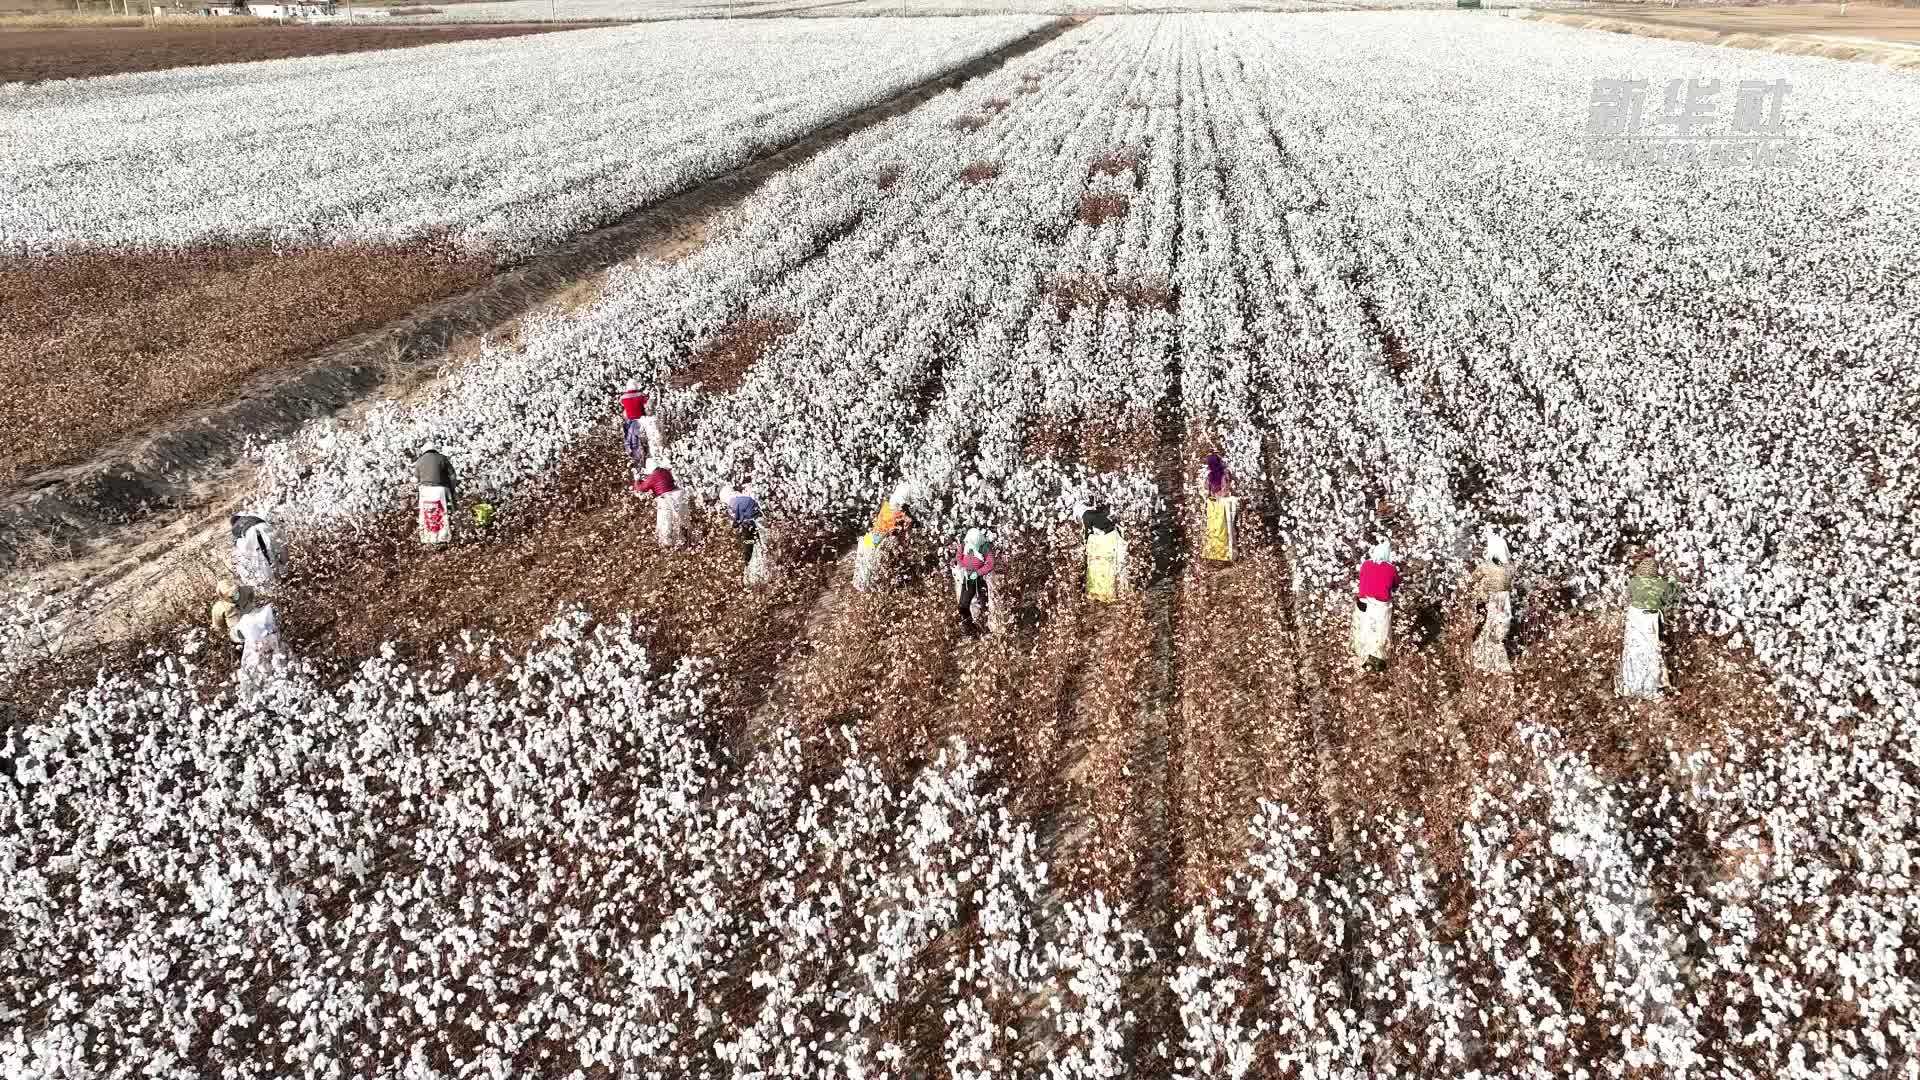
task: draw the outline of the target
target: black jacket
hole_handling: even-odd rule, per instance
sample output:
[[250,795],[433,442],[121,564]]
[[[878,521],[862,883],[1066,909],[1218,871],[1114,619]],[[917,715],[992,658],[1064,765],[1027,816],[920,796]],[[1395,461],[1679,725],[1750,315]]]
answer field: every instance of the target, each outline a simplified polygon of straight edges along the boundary
[[450,461],[446,456],[436,451],[428,451],[420,456],[416,463],[416,477],[421,486],[439,486],[447,489],[449,502],[457,501],[455,475]]

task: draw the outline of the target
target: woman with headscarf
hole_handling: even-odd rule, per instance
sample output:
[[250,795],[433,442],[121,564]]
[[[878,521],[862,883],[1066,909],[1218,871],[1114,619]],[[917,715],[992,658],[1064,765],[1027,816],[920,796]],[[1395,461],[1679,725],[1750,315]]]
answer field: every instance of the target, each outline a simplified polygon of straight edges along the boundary
[[1080,504],[1074,513],[1083,526],[1086,568],[1086,591],[1092,599],[1111,603],[1126,590],[1126,545],[1105,504],[1094,506]]
[[686,542],[687,518],[687,494],[679,486],[666,462],[649,457],[644,464],[645,474],[643,479],[636,483],[633,490],[636,496],[649,496],[654,499],[656,508],[656,539],[662,548],[679,548]]
[[649,398],[641,389],[639,383],[630,381],[625,385],[618,399],[622,414],[622,434],[624,446],[633,464],[635,489],[638,494],[638,486],[645,473],[645,462],[650,457],[658,458],[664,455],[664,440],[657,418],[648,413]]
[[964,630],[970,638],[979,638],[985,630],[974,619],[973,606],[977,600],[980,608],[981,622],[985,622],[990,610],[990,603],[988,579],[994,569],[991,538],[982,529],[974,528],[968,530],[956,553],[954,565],[959,615]]
[[1352,648],[1358,668],[1377,672],[1385,670],[1390,647],[1392,600],[1399,577],[1390,543],[1383,541],[1374,545],[1359,567],[1356,602],[1352,630]]
[[1238,498],[1231,495],[1231,480],[1223,460],[1218,453],[1211,453],[1206,457],[1205,494],[1205,529],[1201,553],[1202,559],[1218,563],[1231,563],[1235,556],[1236,525]]
[[434,446],[425,447],[416,461],[416,479],[419,486],[418,519],[420,541],[424,544],[437,546],[449,543],[452,535],[452,512],[457,502],[457,491],[454,473],[449,459]]
[[1623,696],[1658,698],[1671,684],[1664,660],[1661,640],[1663,616],[1677,595],[1677,587],[1660,573],[1657,563],[1652,557],[1642,557],[1629,580],[1623,647],[1616,689]]
[[921,496],[918,487],[908,480],[897,484],[875,515],[869,530],[860,537],[855,554],[854,585],[857,591],[866,591],[881,579],[881,570],[889,553],[897,543],[896,534],[901,528],[913,525],[909,507]]
[[230,519],[230,534],[234,545],[232,558],[236,575],[242,584],[255,587],[264,587],[273,583],[283,558],[283,549],[268,520],[258,515],[243,512],[234,514]]
[[1473,579],[1472,594],[1479,608],[1481,623],[1470,651],[1473,668],[1482,673],[1511,674],[1512,666],[1505,646],[1512,619],[1510,554],[1503,536],[1489,531],[1486,547]]

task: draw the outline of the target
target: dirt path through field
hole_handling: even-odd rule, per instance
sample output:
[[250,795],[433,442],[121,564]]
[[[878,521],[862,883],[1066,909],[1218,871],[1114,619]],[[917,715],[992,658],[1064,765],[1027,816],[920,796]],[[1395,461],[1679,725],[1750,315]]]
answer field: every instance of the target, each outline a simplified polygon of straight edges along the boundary
[[0,565],[29,565],[22,578],[29,587],[68,594],[67,641],[75,647],[125,637],[148,624],[175,580],[222,534],[218,521],[247,490],[248,476],[240,458],[248,441],[285,436],[310,419],[340,411],[396,385],[418,389],[418,375],[442,359],[452,343],[491,332],[611,265],[633,258],[674,259],[698,247],[711,224],[734,209],[770,178],[872,125],[901,114],[1042,45],[1077,23],[1060,19],[995,52],[876,106],[824,127],[793,145],[496,276],[476,289],[424,307],[398,322],[342,341],[306,359],[265,372],[237,387],[231,399],[102,448],[85,461],[25,477],[0,494]]
[[1588,29],[1772,52],[1874,63],[1905,70],[1920,69],[1920,9],[1857,4],[1842,9],[1836,4],[1793,4],[1735,7],[1656,8],[1650,5],[1602,6],[1572,10],[1517,10],[1501,14]]

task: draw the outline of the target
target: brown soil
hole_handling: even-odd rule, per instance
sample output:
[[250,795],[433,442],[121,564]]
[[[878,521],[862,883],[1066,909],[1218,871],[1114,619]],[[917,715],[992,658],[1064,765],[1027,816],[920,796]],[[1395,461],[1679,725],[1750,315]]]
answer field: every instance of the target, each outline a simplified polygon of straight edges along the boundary
[[1175,296],[1172,284],[1163,278],[1151,275],[1144,275],[1108,278],[1086,273],[1069,273],[1056,276],[1045,289],[1046,295],[1063,311],[1082,306],[1099,308],[1116,301],[1129,305],[1137,309],[1156,308],[1173,311]]
[[221,29],[164,26],[8,30],[0,33],[0,83],[77,78],[195,66],[390,49],[581,29],[584,24],[492,24],[394,27],[351,26],[252,25]]
[[1138,464],[1150,458],[1158,438],[1151,414],[1130,411],[1102,416],[1090,422],[1058,423],[1041,423],[1030,428],[1025,437],[1024,448],[1028,456],[1078,462],[1097,472],[1115,471]]
[[1794,4],[1733,7],[1686,7],[1667,9],[1637,5],[1517,12],[1516,16],[1588,29],[1796,55],[1810,55],[1872,63],[1904,70],[1920,69],[1920,8],[1849,4],[1844,15],[1836,4]]
[[987,162],[975,162],[962,171],[961,177],[966,183],[973,184],[983,182],[997,177],[1001,172],[1001,168],[997,163]]
[[1095,160],[1091,168],[1091,173],[1112,176],[1117,176],[1123,173],[1131,173],[1137,176],[1141,160],[1140,152],[1134,148],[1129,147],[1110,152]]
[[697,384],[711,392],[726,392],[737,388],[745,379],[749,371],[774,345],[797,327],[798,320],[786,315],[745,317],[728,326],[693,353],[688,364],[673,374],[670,384],[676,387],[689,387]]
[[1920,43],[1920,8],[1849,4],[1843,13],[1838,3],[1691,6],[1605,5],[1589,9],[1593,15],[1634,20],[1660,26],[1686,28],[1733,34],[1781,34],[1785,33],[1866,38],[1888,41]]
[[1075,219],[1083,224],[1097,226],[1125,217],[1129,209],[1129,201],[1126,196],[1114,193],[1087,193],[1080,198]]
[[11,433],[0,453],[0,483],[12,482],[30,470],[66,462],[125,431],[142,429],[193,406],[222,400],[252,375],[304,355],[320,345],[393,320],[416,307],[474,285],[490,274],[490,264],[422,248],[357,247],[279,251],[263,248],[231,249],[180,255],[94,254],[32,259],[0,259],[0,428]]

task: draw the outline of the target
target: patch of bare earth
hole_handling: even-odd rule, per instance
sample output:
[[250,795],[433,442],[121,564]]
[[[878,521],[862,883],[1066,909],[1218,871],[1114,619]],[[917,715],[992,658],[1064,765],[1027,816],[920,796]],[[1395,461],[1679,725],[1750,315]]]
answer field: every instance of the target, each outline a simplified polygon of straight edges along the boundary
[[671,385],[684,388],[698,385],[711,392],[729,392],[744,382],[750,370],[769,350],[798,326],[798,319],[785,315],[750,316],[736,321],[695,349],[687,363],[675,371],[670,380]]
[[1083,224],[1097,226],[1123,218],[1128,214],[1130,203],[1126,196],[1111,192],[1085,193],[1079,201],[1076,213],[1076,220]]
[[997,177],[1001,172],[1001,165],[991,162],[979,161],[971,164],[961,172],[961,177],[966,183],[973,184],[981,183]]
[[1173,311],[1176,295],[1173,285],[1164,278],[1154,275],[1131,275],[1107,277],[1089,273],[1063,273],[1052,278],[1045,287],[1045,295],[1063,312],[1079,307],[1102,308],[1106,305],[1118,302],[1142,310],[1150,308]]
[[215,250],[178,255],[96,254],[0,259],[0,428],[10,436],[0,447],[0,481],[10,482],[31,470],[76,459],[120,435],[158,424],[193,407],[219,403],[253,374],[301,358],[316,347],[386,323],[424,304],[470,287],[491,275],[490,264],[422,247],[337,247],[279,252],[262,248]]
[[1032,426],[1025,435],[1024,448],[1028,457],[1080,463],[1097,472],[1117,471],[1140,464],[1154,448],[1157,438],[1153,415],[1141,411],[1120,410],[1088,421],[1047,421]]
[[486,24],[431,26],[319,26],[263,24],[226,27],[159,25],[141,26],[45,28],[0,31],[0,83],[79,78],[197,66],[392,49],[581,29],[584,24]]

